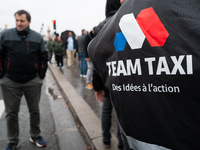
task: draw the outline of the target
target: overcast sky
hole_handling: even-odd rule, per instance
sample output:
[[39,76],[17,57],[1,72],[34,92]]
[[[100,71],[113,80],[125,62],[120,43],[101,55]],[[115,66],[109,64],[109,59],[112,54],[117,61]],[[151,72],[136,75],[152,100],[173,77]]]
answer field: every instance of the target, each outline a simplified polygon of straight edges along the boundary
[[47,35],[48,25],[53,33],[53,25],[52,20],[56,20],[57,31],[60,35],[60,33],[66,30],[72,30],[78,35],[80,35],[83,28],[89,31],[95,26],[105,19],[105,10],[106,0],[0,0],[0,29],[4,29],[6,23],[9,29],[15,27],[15,21],[14,14],[17,10],[24,9],[28,11],[31,15],[32,19],[31,20],[30,28],[38,32],[41,30],[42,24],[44,24],[42,34],[44,33]]

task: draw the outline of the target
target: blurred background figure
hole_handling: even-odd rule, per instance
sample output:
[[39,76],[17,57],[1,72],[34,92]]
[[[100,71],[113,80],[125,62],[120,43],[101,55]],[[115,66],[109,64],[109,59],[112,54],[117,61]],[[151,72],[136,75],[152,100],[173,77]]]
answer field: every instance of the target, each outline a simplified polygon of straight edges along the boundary
[[55,46],[54,40],[52,36],[50,36],[48,41],[47,42],[46,47],[47,45],[48,55],[49,61],[51,64],[51,61],[53,53]]
[[93,89],[92,81],[93,67],[92,62],[91,62],[88,54],[87,49],[89,42],[94,38],[94,34],[95,26],[90,32],[90,33],[86,35],[85,40],[85,59],[87,62],[87,68],[86,83],[86,89]]
[[86,78],[87,68],[87,63],[85,59],[85,53],[84,49],[85,45],[85,38],[87,34],[87,32],[84,28],[82,31],[82,35],[80,37],[79,35],[78,42],[78,50],[80,61],[81,62],[80,65],[80,77],[82,77]]
[[65,44],[67,57],[68,58],[67,65],[68,70],[70,67],[74,67],[74,56],[76,51],[77,45],[76,39],[72,36],[72,32],[68,32],[68,35],[65,40]]
[[57,35],[55,39],[54,46],[55,44],[54,52],[56,59],[57,63],[57,67],[59,68],[61,64],[62,69],[63,67],[63,57],[65,49],[64,45],[59,35]]

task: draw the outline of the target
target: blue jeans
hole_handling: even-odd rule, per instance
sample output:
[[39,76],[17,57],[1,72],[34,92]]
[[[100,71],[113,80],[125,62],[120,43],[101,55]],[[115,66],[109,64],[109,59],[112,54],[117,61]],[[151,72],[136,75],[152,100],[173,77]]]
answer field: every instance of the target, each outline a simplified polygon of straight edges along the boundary
[[[110,128],[111,130],[111,126],[112,110],[113,107],[111,101],[109,97],[104,97],[104,99],[102,109],[102,116],[101,120],[102,118],[101,124],[102,122],[102,131],[103,139],[110,139],[111,137]],[[117,125],[117,134],[118,142],[121,146],[123,143],[120,131],[119,132],[119,128]]]
[[79,57],[81,62],[80,67],[80,74],[82,75],[86,75],[87,71],[87,63],[85,59],[85,53],[79,53]]

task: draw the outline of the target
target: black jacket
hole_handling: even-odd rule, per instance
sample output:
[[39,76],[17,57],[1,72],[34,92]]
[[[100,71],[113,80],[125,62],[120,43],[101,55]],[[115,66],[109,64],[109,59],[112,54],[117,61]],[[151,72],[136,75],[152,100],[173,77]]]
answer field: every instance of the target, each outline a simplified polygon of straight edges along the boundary
[[200,77],[200,0],[195,0],[191,1],[185,0],[180,1],[168,0],[126,0],[117,12],[90,43],[88,50],[93,65],[100,75],[105,85],[109,90],[113,104],[117,113],[118,120],[128,140],[130,148],[138,150],[164,150],[168,149],[177,150],[195,150],[200,149]]
[[[104,26],[110,19],[118,10],[121,4],[120,5],[120,0],[107,0],[106,7],[106,19],[99,24],[95,29],[95,35],[97,35]],[[103,81],[101,77],[98,73],[97,70],[94,70],[93,73],[93,81],[92,79],[93,86],[95,90],[95,91],[99,91],[104,89],[105,92],[105,96],[108,97],[109,97],[109,92],[108,90],[104,85]]]
[[88,45],[93,38],[94,38],[94,35],[92,31],[90,31],[90,33],[86,35],[85,40],[84,49],[85,53],[85,57],[88,58],[89,58],[88,52],[87,49]]
[[42,36],[34,31],[28,28],[27,29],[23,31],[19,31],[15,28],[14,28],[3,31],[0,36],[0,78],[4,76],[4,75],[13,80],[19,82],[23,83],[28,81],[38,76],[43,79],[45,75],[47,68],[47,63],[48,59],[47,54]]
[[85,45],[85,39],[86,35],[82,34],[83,35],[79,36],[77,41],[78,53],[85,53],[85,49],[84,51]]

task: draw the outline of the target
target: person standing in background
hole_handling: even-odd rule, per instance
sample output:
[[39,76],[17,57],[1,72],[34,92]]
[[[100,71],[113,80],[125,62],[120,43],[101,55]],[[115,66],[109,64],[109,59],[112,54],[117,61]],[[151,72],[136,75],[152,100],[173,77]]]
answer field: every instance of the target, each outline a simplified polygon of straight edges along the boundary
[[60,63],[62,68],[63,68],[63,57],[65,49],[64,45],[59,35],[57,35],[55,39],[54,45],[55,45],[54,49],[54,53],[56,58],[57,63],[57,67],[60,68]]
[[74,56],[76,51],[77,45],[76,39],[72,36],[72,31],[71,33],[69,30],[68,35],[65,40],[65,44],[67,57],[68,59],[67,68],[69,69],[70,67],[74,67]]
[[53,37],[51,36],[50,36],[48,41],[47,42],[46,46],[48,51],[48,56],[50,64],[51,62],[51,61],[54,49],[55,46]]
[[80,61],[81,61],[80,66],[80,77],[82,77],[86,78],[87,68],[87,64],[85,58],[85,53],[84,49],[85,45],[85,38],[87,34],[87,32],[84,28],[82,31],[82,35],[80,37],[79,35],[78,42],[78,50]]

